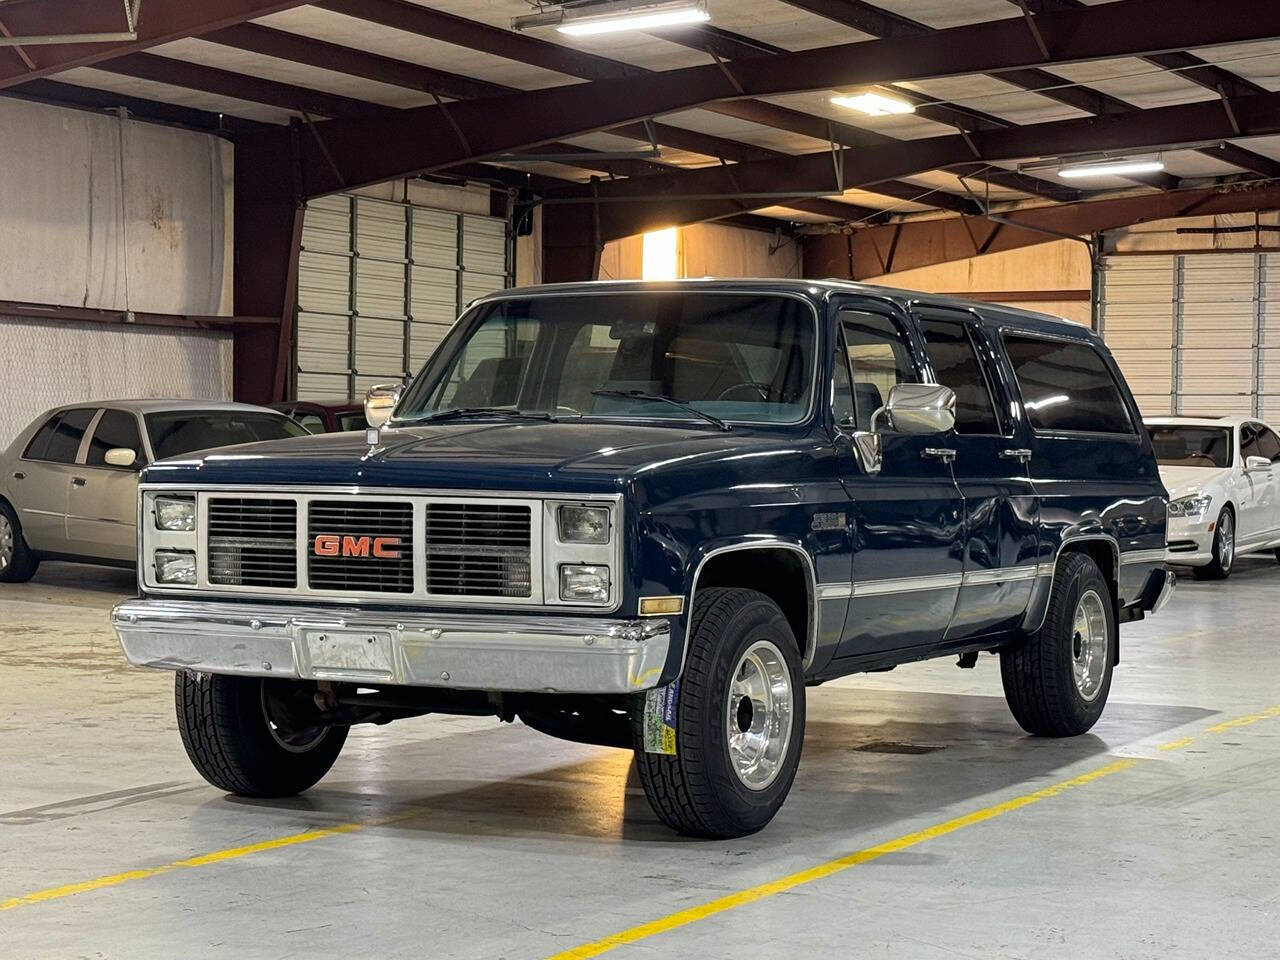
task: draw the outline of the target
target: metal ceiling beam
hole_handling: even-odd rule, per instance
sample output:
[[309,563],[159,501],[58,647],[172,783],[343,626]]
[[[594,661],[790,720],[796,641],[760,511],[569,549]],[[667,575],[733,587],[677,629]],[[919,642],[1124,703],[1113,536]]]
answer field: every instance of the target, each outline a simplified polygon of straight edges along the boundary
[[[16,55],[0,58],[0,90],[15,84],[50,76],[75,67],[88,66],[170,41],[199,35],[272,13],[303,5],[306,0],[184,0],[180,2],[149,2],[142,9],[136,40],[113,43],[68,43],[22,49],[33,67]],[[97,0],[45,0],[45,2],[5,4],[3,11],[5,27],[12,35],[101,33],[120,30],[125,16],[118,5]]]
[[112,73],[274,106],[315,116],[337,118],[364,118],[374,114],[392,115],[400,111],[365,101],[203,65],[189,61],[144,52],[131,54],[95,64],[95,68]]
[[[895,37],[928,35],[937,31],[931,26],[879,8],[860,0],[784,0],[792,5],[877,37]],[[1133,105],[1082,85],[1064,87],[1062,78],[1043,70],[1030,68],[1006,71],[998,76],[1000,80],[1025,90],[1035,92],[1057,102],[1094,114],[1121,112],[1133,109]],[[947,107],[917,105],[917,114],[943,122],[949,122],[961,129],[973,129],[961,120],[945,118]],[[1171,189],[1177,186],[1178,179],[1168,174],[1156,173],[1126,179],[1163,189]],[[897,93],[910,97],[912,92],[898,88]]]
[[[1166,70],[1174,71],[1187,80],[1213,91],[1222,97],[1231,98],[1269,92],[1266,88],[1184,51],[1173,51],[1142,57],[1145,61]],[[1225,142],[1215,147],[1203,149],[1201,153],[1267,177],[1280,177],[1280,162],[1235,144]],[[1038,13],[1078,9],[1085,5],[1079,0],[1028,0],[1028,7]],[[1010,0],[1017,5],[1020,0]]]
[[[653,71],[400,0],[331,0],[320,5],[328,10],[588,80],[615,80],[656,75]],[[705,106],[715,112],[823,141],[833,139],[847,146],[871,145],[892,139],[763,101],[745,99]],[[743,143],[660,124],[653,124],[660,144],[736,162],[786,154],[754,147],[755,156],[744,155]],[[784,52],[710,27],[702,37],[717,37],[720,54],[736,59],[752,51],[756,56]],[[644,140],[648,136],[642,125],[632,124],[608,131]],[[958,212],[966,208],[967,201],[960,197],[949,203],[942,194],[936,206]],[[911,185],[890,184],[897,196]],[[292,59],[282,44],[274,55]],[[667,38],[672,40],[685,32],[680,31]],[[295,41],[289,48],[299,49]]]
[[[305,141],[302,147],[304,190],[311,193],[335,190],[334,177],[324,171],[331,160],[349,186],[425,171],[725,99],[982,72],[999,72],[1045,61],[1020,19],[955,27],[916,37],[842,45],[735,62],[728,73],[715,64],[496,97],[404,111],[393,117],[328,123],[323,146]],[[1039,17],[1041,36],[1053,52],[1053,63],[1139,55],[1199,44],[1229,43],[1280,36],[1280,4],[1259,5],[1251,0],[1217,0],[1213,17],[1204,18],[1200,0],[1117,0],[1111,3]],[[358,0],[358,11],[394,0]],[[355,0],[326,0],[329,9]],[[983,136],[1011,131],[983,131]]]
[[1194,189],[1041,207],[1009,213],[1000,224],[978,218],[954,218],[914,221],[841,233],[808,236],[804,241],[804,276],[863,279],[885,273],[886,253],[892,243],[894,272],[1054,241],[1055,235],[1088,236],[1097,232],[1160,219],[1274,209],[1280,206],[1280,184],[1235,184],[1203,189]]
[[[979,160],[987,162],[1014,160],[1030,156],[1069,155],[1106,150],[1156,149],[1216,142],[1232,134],[1233,124],[1219,104],[1211,101],[1079,119],[901,142],[894,145],[843,151],[835,157],[826,151],[785,160],[770,160],[734,165],[732,180],[727,170],[710,168],[636,180],[602,183],[589,201],[598,205],[599,231],[604,240],[689,221],[690,212],[703,214],[729,192],[739,196],[781,190],[816,192],[834,188],[837,164],[842,168],[845,188]],[[1280,92],[1234,100],[1232,113],[1243,137],[1280,134]],[[550,200],[581,203],[587,198],[580,193]]]

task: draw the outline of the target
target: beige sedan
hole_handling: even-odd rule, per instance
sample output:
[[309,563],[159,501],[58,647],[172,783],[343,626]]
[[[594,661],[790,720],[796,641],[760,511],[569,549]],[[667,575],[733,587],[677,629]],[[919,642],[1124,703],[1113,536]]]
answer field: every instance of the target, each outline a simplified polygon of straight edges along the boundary
[[126,566],[136,563],[137,471],[153,461],[205,449],[255,441],[307,435],[307,431],[291,419],[274,410],[242,404],[170,400],[134,400],[70,405],[46,412],[27,427],[0,457],[0,581],[28,581],[43,559],[53,559]]

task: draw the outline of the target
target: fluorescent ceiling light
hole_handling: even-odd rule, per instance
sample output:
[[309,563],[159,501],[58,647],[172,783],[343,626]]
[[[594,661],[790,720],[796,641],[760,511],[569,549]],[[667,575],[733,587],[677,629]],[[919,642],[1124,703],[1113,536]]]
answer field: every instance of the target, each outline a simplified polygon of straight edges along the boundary
[[638,3],[630,0],[609,2],[565,8],[552,15],[554,20],[544,14],[513,20],[513,27],[520,29],[524,27],[555,24],[558,31],[571,36],[588,36],[627,31],[659,29],[665,27],[705,23],[711,19],[704,0],[680,0],[676,2]]
[[1075,179],[1106,176],[1122,176],[1131,174],[1161,172],[1164,168],[1162,160],[1158,159],[1118,159],[1084,163],[1060,167],[1057,171],[1058,176],[1065,179]]
[[843,95],[832,97],[830,102],[838,106],[859,111],[872,116],[910,114],[915,112],[915,106],[908,101],[874,92],[867,92],[854,95]]

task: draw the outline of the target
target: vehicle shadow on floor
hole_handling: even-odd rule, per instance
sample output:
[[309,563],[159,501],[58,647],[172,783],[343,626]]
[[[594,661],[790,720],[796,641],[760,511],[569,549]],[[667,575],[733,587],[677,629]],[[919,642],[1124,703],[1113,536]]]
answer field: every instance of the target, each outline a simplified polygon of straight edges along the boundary
[[[1066,777],[1065,769],[1212,715],[1213,711],[1179,705],[1111,704],[1094,733],[1058,741],[1028,737],[1015,726],[1001,697],[832,689],[812,696],[801,769],[788,801],[771,826],[756,837],[734,842],[756,850],[816,836],[827,842],[869,833],[881,838],[893,825],[920,818],[941,819],[990,802],[990,796],[1030,792]],[[518,725],[392,747],[381,753],[377,768],[400,771],[398,778],[345,783],[341,767],[308,794],[287,800],[259,801],[225,797],[209,803],[223,820],[227,803],[272,812],[288,810],[336,820],[393,819],[384,825],[404,835],[463,835],[474,838],[543,836],[602,840],[612,843],[677,842],[681,839],[659,823],[645,801],[630,752],[561,743]],[[526,769],[541,750],[550,764],[519,775],[500,777],[503,767]],[[405,779],[409,771],[424,771],[421,779]],[[476,779],[466,780],[463,771],[475,771]]]

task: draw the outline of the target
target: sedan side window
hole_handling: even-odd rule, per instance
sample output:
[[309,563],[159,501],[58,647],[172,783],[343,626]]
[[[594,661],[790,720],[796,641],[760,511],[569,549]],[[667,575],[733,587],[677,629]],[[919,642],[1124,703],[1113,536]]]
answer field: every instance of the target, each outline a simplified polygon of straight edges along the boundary
[[1259,425],[1252,423],[1244,423],[1240,429],[1240,440],[1242,457],[1245,461],[1249,457],[1263,456],[1260,440],[1261,436],[1261,429]]
[[81,408],[64,412],[50,419],[32,440],[24,454],[26,459],[69,464],[74,463],[86,430],[97,409],[93,408]]
[[1273,463],[1280,462],[1280,438],[1270,429],[1264,426],[1259,429],[1258,442],[1261,456],[1265,456]]
[[905,330],[890,317],[856,310],[842,310],[838,313],[849,365],[848,372],[852,387],[854,417],[858,431],[870,431],[872,415],[886,403],[891,387],[899,383],[919,383],[919,373]]
[[104,413],[97,426],[91,439],[86,461],[87,466],[107,466],[105,458],[107,451],[118,448],[130,449],[136,453],[135,464],[140,467],[145,457],[136,419],[133,414],[120,410],[108,409]]

